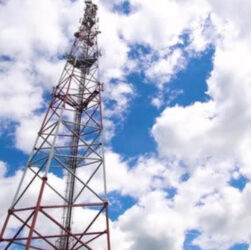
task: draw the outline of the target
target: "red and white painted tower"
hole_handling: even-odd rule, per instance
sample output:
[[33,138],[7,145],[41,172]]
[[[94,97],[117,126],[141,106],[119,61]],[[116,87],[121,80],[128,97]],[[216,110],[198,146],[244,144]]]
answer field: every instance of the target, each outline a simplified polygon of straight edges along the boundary
[[55,249],[66,250],[88,249],[111,250],[110,242],[107,194],[102,131],[103,132],[101,98],[102,86],[98,78],[98,60],[100,53],[97,43],[97,37],[99,33],[97,22],[97,6],[90,1],[86,1],[86,6],[79,30],[74,34],[75,39],[58,84],[52,91],[51,100],[40,129],[13,201],[0,234],[0,249]]

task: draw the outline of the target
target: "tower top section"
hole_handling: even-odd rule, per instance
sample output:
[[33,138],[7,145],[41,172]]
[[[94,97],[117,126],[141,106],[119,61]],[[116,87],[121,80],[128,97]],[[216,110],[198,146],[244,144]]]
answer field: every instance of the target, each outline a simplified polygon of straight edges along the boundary
[[86,5],[84,17],[82,24],[86,26],[87,28],[91,28],[95,23],[97,13],[97,9],[98,9],[97,5],[92,3],[92,1],[85,1]]

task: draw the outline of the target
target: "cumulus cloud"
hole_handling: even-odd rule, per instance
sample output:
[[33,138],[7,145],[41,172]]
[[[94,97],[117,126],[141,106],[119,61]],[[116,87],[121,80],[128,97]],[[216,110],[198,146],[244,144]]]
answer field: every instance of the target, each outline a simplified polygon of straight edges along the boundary
[[179,71],[185,68],[186,64],[186,60],[183,54],[181,49],[175,49],[171,54],[166,57],[168,58],[163,58],[154,63],[151,67],[147,70],[146,75],[150,80],[155,82],[160,88],[162,87],[164,83],[166,83],[170,82],[172,76],[176,75]]
[[129,210],[119,218],[119,222],[122,229],[123,230],[128,233],[129,237],[132,239],[133,243],[130,249],[133,250],[139,249],[143,249],[150,250],[156,248],[163,250],[166,249],[170,249],[177,250],[182,248],[184,237],[182,223],[183,225],[182,217],[178,214],[171,208],[169,206],[168,202],[165,198],[165,194],[163,192],[159,192],[155,191],[147,194],[147,195],[142,197],[139,203]]
[[233,23],[223,25],[220,21],[218,30],[226,30],[221,35],[225,38],[219,40],[215,45],[214,68],[207,82],[208,86],[208,90],[207,94],[211,97],[211,101],[205,103],[197,102],[187,107],[176,106],[171,108],[166,108],[162,114],[157,119],[152,131],[155,138],[159,146],[159,150],[161,154],[170,155],[175,155],[181,158],[188,159],[194,159],[210,157],[220,157],[231,158],[244,164],[242,169],[246,169],[245,165],[250,161],[245,149],[250,148],[250,131],[247,125],[251,117],[248,107],[250,104],[250,92],[249,88],[250,78],[250,66],[246,62],[250,55],[250,46],[248,40],[246,40],[236,32],[232,33],[233,29]]
[[[179,204],[179,199],[184,201],[180,207],[190,204],[194,215],[187,216],[185,210],[181,213],[188,218],[193,218],[193,227],[198,228],[202,233],[195,242],[204,249],[227,249],[238,242],[249,242],[250,233],[240,218],[240,213],[248,222],[249,216],[245,212],[245,204],[249,201],[244,198],[249,189],[248,183],[242,193],[230,186],[228,182],[231,177],[231,173],[238,167],[241,173],[250,178],[249,166],[250,162],[249,154],[250,146],[250,132],[249,125],[251,116],[248,108],[250,104],[250,67],[247,61],[250,56],[249,32],[244,36],[245,10],[241,19],[238,13],[234,7],[237,3],[233,1],[226,9],[222,4],[215,1],[207,1],[211,8],[211,19],[219,35],[217,40],[212,39],[215,49],[215,53],[213,61],[214,67],[207,82],[208,90],[211,100],[203,103],[198,102],[186,107],[177,106],[166,108],[157,119],[152,131],[154,138],[158,144],[159,152],[162,157],[175,158],[184,162],[191,176],[187,182],[180,184],[175,199],[175,203]],[[234,226],[246,230],[239,233],[235,233]],[[248,7],[244,1],[240,8]],[[182,187],[186,187],[187,192],[186,196]],[[193,196],[203,197],[200,201]],[[199,178],[195,176],[201,171]],[[205,180],[203,174],[207,176]],[[184,200],[185,196],[189,198]],[[194,187],[194,191],[190,189]]]

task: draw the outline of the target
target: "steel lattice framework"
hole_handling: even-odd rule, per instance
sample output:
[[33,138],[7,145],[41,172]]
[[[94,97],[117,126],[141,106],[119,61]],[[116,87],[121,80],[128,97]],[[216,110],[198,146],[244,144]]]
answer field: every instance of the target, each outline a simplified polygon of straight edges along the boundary
[[97,15],[97,6],[90,1],[86,1],[86,6],[79,30],[74,34],[75,39],[58,84],[52,91],[51,100],[43,121],[23,175],[20,182],[12,204],[9,210],[0,235],[0,245],[5,249],[58,249],[63,250],[70,249],[74,250],[81,249],[98,249],[111,250],[110,243],[108,209],[102,133],[103,129],[101,99],[102,85],[98,79],[98,59],[100,55],[97,43],[97,37],[99,33]]

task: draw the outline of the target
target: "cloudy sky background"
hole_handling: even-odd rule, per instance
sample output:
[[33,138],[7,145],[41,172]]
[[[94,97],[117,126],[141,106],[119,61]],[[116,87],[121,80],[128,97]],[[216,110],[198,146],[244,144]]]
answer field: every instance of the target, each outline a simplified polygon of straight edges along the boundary
[[[106,155],[109,195],[111,206],[111,220],[113,249],[120,250],[199,250],[251,250],[250,208],[251,204],[251,153],[251,28],[251,0],[157,0],[153,1],[139,0],[96,0],[99,6],[100,28],[102,32],[99,38],[102,55],[100,62],[100,79],[104,84]],[[0,0],[0,211],[0,222],[4,218],[42,119],[51,88],[56,84],[64,64],[63,58],[72,42],[72,35],[77,28],[83,12],[83,1],[57,0]]]

